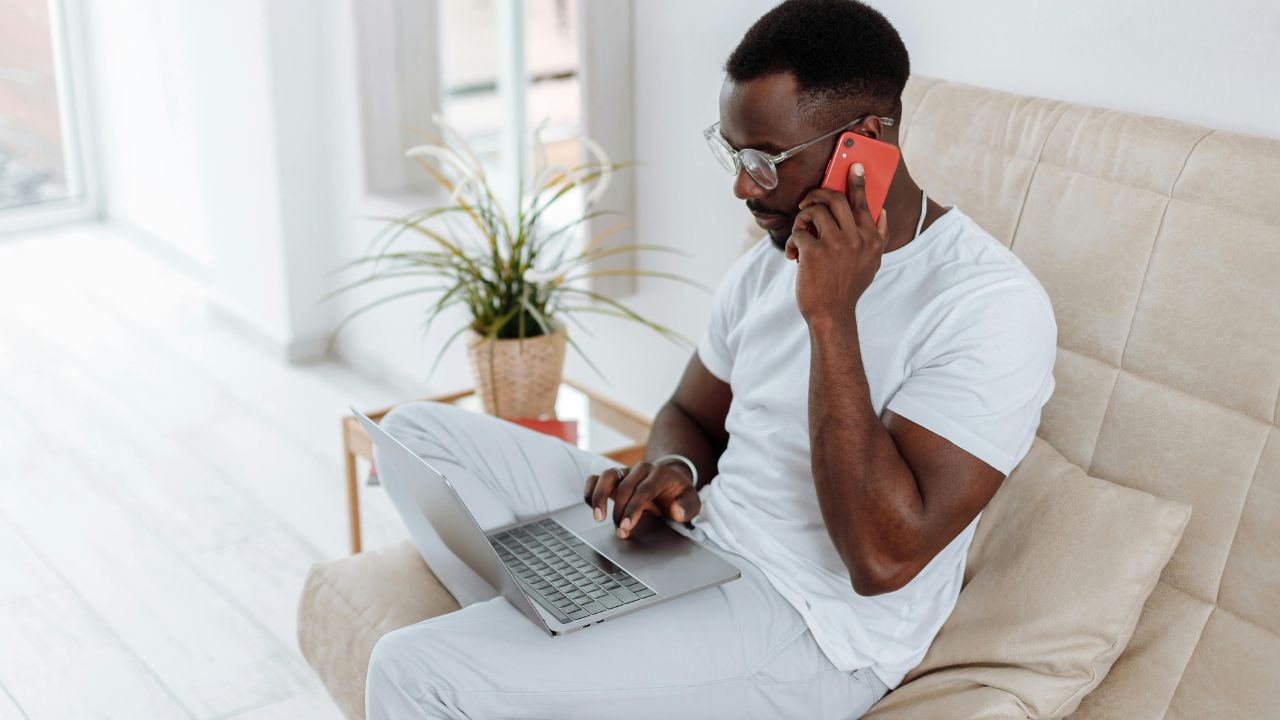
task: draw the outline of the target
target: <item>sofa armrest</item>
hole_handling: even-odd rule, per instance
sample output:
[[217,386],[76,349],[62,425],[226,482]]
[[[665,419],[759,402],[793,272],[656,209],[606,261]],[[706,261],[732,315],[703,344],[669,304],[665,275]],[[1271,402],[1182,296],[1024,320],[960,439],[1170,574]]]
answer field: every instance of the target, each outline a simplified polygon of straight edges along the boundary
[[459,609],[459,604],[436,578],[410,541],[399,544],[313,566],[305,582],[298,610],[298,643],[304,657],[317,673],[332,699],[349,720],[363,719],[365,682],[368,664],[374,645],[385,633]]

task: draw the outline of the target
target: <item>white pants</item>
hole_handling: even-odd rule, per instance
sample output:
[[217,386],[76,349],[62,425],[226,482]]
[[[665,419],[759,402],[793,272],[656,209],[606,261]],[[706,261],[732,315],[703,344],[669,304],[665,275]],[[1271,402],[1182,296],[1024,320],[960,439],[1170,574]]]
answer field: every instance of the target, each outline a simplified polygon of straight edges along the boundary
[[[463,602],[464,608],[390,633],[376,643],[368,670],[366,701],[368,720],[420,718],[701,718],[857,718],[888,691],[871,670],[838,671],[817,646],[800,616],[750,561],[710,541],[702,532],[670,523],[742,569],[742,578],[554,639],[489,588],[486,599]],[[413,403],[399,407],[383,420],[384,428],[447,475],[485,529],[581,502],[586,477],[618,463],[516,425],[442,403]],[[436,539],[433,547],[419,547],[432,569],[455,597],[473,595],[478,578]]]

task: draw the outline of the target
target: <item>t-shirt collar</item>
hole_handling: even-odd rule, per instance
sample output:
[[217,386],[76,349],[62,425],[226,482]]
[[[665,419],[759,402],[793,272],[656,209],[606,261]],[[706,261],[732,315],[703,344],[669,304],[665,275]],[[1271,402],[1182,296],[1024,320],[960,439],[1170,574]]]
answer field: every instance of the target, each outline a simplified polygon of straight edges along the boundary
[[938,236],[944,233],[947,227],[957,221],[960,213],[952,206],[946,208],[946,211],[909,243],[893,251],[883,254],[881,260],[881,268],[891,267],[907,261],[925,251],[930,244],[935,241]]

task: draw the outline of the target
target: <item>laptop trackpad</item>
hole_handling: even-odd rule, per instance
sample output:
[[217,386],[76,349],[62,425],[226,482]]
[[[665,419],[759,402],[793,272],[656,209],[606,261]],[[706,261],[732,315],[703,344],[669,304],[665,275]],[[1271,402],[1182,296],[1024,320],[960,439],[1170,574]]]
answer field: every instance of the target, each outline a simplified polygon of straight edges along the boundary
[[610,522],[602,523],[595,527],[577,530],[579,535],[602,554],[647,582],[646,570],[660,566],[666,571],[680,565],[681,561],[706,552],[688,539],[670,528],[662,521],[649,515],[650,519],[642,522],[628,539],[617,539],[614,525]]

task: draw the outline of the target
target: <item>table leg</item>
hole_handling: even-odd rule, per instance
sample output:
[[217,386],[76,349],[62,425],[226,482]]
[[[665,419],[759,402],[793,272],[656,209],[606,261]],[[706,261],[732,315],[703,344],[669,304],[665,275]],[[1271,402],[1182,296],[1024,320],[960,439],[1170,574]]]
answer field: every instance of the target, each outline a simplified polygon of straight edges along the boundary
[[344,448],[349,517],[350,546],[352,554],[361,553],[361,525],[356,457],[349,449]]

